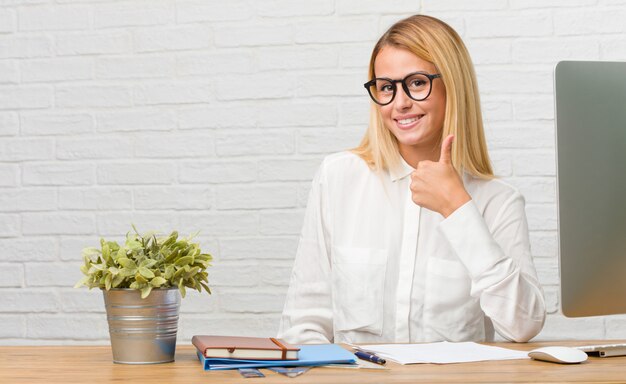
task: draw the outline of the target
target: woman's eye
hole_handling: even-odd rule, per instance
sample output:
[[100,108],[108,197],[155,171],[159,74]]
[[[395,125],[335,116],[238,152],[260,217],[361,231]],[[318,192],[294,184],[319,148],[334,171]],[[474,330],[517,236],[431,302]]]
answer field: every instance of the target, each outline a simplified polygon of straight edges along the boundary
[[384,85],[382,85],[379,89],[380,92],[393,92],[393,88],[392,85],[388,84]]
[[421,87],[425,85],[425,81],[419,79],[415,79],[410,82],[409,86],[414,88]]

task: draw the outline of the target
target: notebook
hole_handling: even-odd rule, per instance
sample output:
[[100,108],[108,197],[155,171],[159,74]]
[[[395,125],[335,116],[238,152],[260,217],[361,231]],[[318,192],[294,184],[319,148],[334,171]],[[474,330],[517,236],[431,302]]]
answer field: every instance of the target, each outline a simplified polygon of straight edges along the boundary
[[300,345],[299,359],[295,360],[257,360],[235,359],[213,358],[207,358],[198,350],[197,355],[205,370],[223,370],[245,368],[287,367],[290,366],[316,366],[330,364],[356,364],[356,358],[354,354],[335,344],[321,344],[317,345]]
[[197,335],[192,337],[192,344],[207,358],[220,358],[237,359],[260,360],[294,360],[298,358],[298,354],[299,348],[293,345],[287,343],[282,340],[273,338],[247,337],[225,336]]

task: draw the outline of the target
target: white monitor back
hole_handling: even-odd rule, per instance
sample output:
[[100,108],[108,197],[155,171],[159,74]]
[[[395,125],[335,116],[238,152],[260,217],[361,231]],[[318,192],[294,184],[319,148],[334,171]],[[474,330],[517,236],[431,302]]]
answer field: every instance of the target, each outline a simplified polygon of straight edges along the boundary
[[562,61],[555,67],[555,87],[559,253],[562,311],[566,316],[575,317],[626,313],[626,62],[596,62]]

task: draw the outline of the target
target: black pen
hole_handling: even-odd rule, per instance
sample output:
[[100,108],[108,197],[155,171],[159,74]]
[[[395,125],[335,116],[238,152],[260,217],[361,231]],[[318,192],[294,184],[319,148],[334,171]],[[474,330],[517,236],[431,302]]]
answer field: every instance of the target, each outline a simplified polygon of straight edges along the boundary
[[386,360],[376,355],[366,352],[362,351],[358,351],[354,353],[358,358],[364,360],[372,362],[377,364],[384,365],[386,362]]

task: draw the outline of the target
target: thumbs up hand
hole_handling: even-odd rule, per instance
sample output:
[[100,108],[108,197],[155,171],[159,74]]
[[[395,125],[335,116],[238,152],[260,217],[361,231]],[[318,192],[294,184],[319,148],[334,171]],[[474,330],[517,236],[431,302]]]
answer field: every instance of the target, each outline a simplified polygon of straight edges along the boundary
[[411,183],[410,187],[412,194],[412,199],[417,205],[439,213],[447,217],[464,204],[472,199],[465,189],[462,181],[452,165],[451,158],[452,143],[454,139],[454,135],[449,135],[442,142],[440,158],[438,162],[428,161],[420,161],[411,176]]

